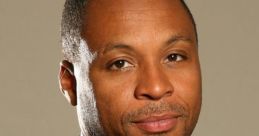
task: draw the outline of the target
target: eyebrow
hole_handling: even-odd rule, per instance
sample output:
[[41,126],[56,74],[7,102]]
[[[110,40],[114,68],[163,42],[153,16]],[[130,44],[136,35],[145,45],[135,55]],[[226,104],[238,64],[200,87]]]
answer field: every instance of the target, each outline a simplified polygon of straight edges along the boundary
[[102,52],[102,54],[104,54],[112,50],[117,49],[124,49],[133,50],[130,46],[126,44],[119,43],[117,44],[108,44],[104,49]]
[[[176,44],[178,42],[182,41],[190,43],[194,42],[189,38],[184,36],[178,35],[172,35],[170,39],[166,41],[164,46],[167,46]],[[122,49],[133,50],[133,48],[129,45],[121,43],[115,44],[111,43],[109,44],[103,49],[102,54],[104,54],[112,50],[117,49]]]
[[165,42],[165,46],[172,45],[173,43],[173,45],[177,43],[178,42],[183,41],[184,42],[193,43],[193,39],[192,41],[191,38],[180,35],[174,35],[172,36],[171,37],[171,38]]

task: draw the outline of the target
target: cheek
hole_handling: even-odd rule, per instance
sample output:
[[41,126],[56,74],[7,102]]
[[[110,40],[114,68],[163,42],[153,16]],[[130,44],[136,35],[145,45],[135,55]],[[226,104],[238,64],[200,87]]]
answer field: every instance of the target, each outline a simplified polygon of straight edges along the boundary
[[188,119],[186,121],[186,128],[190,129],[191,130],[194,128],[199,116],[201,105],[201,77],[199,69],[195,70],[191,69],[193,70],[179,71],[175,73],[174,74],[174,78],[172,78],[171,82],[173,83],[174,87],[174,94],[175,98],[185,106],[189,115]]
[[123,114],[127,111],[130,105],[131,105],[130,102],[133,97],[132,98],[134,91],[134,78],[133,74],[129,73],[126,73],[126,75],[117,75],[102,73],[95,73],[91,74],[94,75],[91,79],[92,81],[98,109],[100,116],[101,122],[105,124],[104,127],[109,127],[105,129],[108,130],[119,129],[122,127],[120,126]]
[[200,73],[199,68],[196,69],[187,69],[180,72],[179,71],[174,74],[174,78],[171,80],[173,83],[175,94],[177,96],[187,105],[191,113],[194,110],[199,110],[199,108],[201,101],[201,77]]
[[129,97],[133,95],[134,85],[134,80],[130,75],[128,76],[117,76],[115,77],[111,75],[107,76],[108,75],[99,75],[101,76],[96,75],[96,77],[100,77],[101,78],[96,78],[96,80],[93,80],[93,86],[96,97],[100,101],[107,103],[117,104],[115,105],[111,105],[114,106],[119,105],[124,103],[128,101],[131,97]]

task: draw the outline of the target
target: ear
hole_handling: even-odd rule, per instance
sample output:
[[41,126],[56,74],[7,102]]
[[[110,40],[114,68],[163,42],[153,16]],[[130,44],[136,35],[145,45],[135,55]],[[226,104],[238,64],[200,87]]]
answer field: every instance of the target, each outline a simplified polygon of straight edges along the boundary
[[76,79],[74,75],[74,71],[73,64],[65,60],[64,60],[60,63],[59,80],[60,89],[65,97],[71,105],[76,106],[77,104],[76,83]]

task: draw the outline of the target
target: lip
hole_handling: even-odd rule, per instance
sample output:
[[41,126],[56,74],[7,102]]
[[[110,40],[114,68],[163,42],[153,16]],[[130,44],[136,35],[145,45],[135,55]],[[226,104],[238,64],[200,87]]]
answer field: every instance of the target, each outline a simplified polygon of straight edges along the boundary
[[174,128],[177,124],[178,120],[178,117],[180,117],[180,115],[172,114],[165,114],[163,115],[152,115],[139,120],[133,122],[138,128],[148,133],[156,133],[167,132]]

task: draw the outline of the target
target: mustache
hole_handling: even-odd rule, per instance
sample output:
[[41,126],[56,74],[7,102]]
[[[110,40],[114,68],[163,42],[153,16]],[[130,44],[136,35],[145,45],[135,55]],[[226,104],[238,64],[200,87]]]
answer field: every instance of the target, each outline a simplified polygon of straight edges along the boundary
[[145,117],[153,115],[156,115],[164,113],[168,113],[172,112],[179,115],[183,118],[187,118],[189,115],[186,108],[182,105],[178,103],[173,103],[161,102],[157,103],[153,102],[148,104],[134,111],[132,111],[125,115],[124,122],[125,123],[127,122],[131,122],[139,118],[144,116]]

